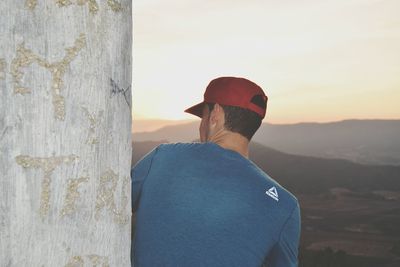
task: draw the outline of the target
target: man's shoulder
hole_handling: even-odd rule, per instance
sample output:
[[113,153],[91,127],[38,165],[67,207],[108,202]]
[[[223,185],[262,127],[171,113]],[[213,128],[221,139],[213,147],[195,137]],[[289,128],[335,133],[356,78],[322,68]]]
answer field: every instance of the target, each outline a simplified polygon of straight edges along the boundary
[[[239,154],[228,151],[227,153],[228,157],[222,157],[222,161],[227,159],[232,160],[230,156],[234,156],[235,163],[241,162],[235,167],[240,168],[249,175],[253,177],[253,178],[258,177],[258,186],[263,186],[264,188],[265,196],[268,197],[282,205],[289,207],[293,207],[298,206],[298,199],[286,188],[268,174],[252,161],[239,156]],[[226,150],[221,149],[212,143],[204,143],[194,142],[188,143],[179,142],[175,143],[167,143],[161,144],[154,149],[159,156],[159,159],[177,159],[176,156],[179,155],[186,160],[194,158],[207,161],[211,160],[208,153],[216,153],[226,151]],[[215,157],[212,157],[213,162],[217,161]],[[199,154],[199,157],[195,156]]]
[[159,145],[154,149],[159,153],[166,153],[170,152],[174,153],[178,152],[182,152],[186,151],[191,152],[199,150],[204,150],[208,148],[208,144],[206,143],[192,142],[183,143],[185,142],[178,142],[174,143],[164,143]]
[[271,198],[277,202],[293,207],[298,206],[298,200],[295,195],[288,190],[285,186],[280,184],[278,181],[273,178],[252,161],[251,160],[251,165],[256,173],[260,176],[263,181],[263,182],[265,189],[265,195]]
[[273,198],[276,196],[281,203],[288,207],[290,207],[295,208],[299,206],[299,204],[298,200],[294,194],[292,193],[286,188],[274,180],[275,182],[272,186],[266,189],[265,194],[270,197]]

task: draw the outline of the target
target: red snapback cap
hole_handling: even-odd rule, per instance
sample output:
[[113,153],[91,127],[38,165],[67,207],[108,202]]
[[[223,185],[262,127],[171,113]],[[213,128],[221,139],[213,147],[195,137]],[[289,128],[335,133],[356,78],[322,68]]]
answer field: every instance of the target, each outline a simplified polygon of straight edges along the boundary
[[203,102],[186,109],[185,112],[192,114],[201,118],[203,111],[203,107],[205,103],[217,103],[223,105],[239,107],[253,111],[264,118],[266,113],[266,106],[268,98],[263,91],[262,88],[253,82],[244,78],[230,77],[221,77],[215,79],[210,82],[206,89]]

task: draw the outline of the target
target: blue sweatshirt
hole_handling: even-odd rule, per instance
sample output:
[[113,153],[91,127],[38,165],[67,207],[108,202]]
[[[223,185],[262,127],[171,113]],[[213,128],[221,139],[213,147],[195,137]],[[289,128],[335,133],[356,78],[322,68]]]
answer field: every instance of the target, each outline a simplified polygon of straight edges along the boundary
[[236,152],[225,149],[214,143],[181,143],[160,145],[138,162],[131,172],[132,184],[132,206],[136,216],[135,236],[132,245],[133,266],[138,267],[169,266],[237,266],[244,267],[261,266],[265,261],[269,267],[286,267],[297,266],[298,247],[300,232],[300,213],[297,199],[248,159]]

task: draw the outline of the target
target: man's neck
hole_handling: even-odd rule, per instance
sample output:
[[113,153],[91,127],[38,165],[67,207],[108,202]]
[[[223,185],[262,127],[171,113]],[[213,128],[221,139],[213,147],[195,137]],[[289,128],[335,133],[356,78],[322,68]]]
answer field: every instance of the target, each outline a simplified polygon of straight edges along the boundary
[[229,131],[222,129],[212,136],[210,137],[208,141],[216,144],[226,149],[232,150],[240,154],[245,158],[249,158],[249,152],[248,145],[249,147],[249,142],[246,138],[241,135],[240,134]]

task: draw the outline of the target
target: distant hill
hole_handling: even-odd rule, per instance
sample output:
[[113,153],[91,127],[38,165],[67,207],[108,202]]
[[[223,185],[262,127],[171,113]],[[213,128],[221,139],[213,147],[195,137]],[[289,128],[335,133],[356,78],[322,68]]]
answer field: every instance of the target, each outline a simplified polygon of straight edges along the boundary
[[192,121],[188,120],[171,120],[151,119],[134,119],[134,123],[132,125],[132,132],[134,133],[145,132],[149,132],[158,130],[161,128],[172,125],[186,124]]
[[[150,141],[167,140],[170,142],[189,142],[199,137],[198,130],[199,122],[190,122],[185,124],[175,125],[171,125],[163,127],[158,130],[150,132],[141,132],[133,133],[133,141],[135,142]],[[133,121],[133,126],[134,128],[135,121]]]
[[290,190],[301,193],[322,193],[338,187],[360,192],[379,190],[400,190],[400,166],[374,166],[364,165],[345,160],[335,159],[325,159],[307,156],[302,156],[286,154],[259,144],[252,144],[250,148],[250,159],[254,161],[258,166]]
[[[252,140],[286,153],[326,158],[334,158],[345,159],[364,164],[383,165],[400,165],[400,120],[347,120],[345,121],[326,123],[303,123],[288,125],[276,125],[265,123],[264,122]],[[133,136],[135,142],[144,141],[148,141],[167,140],[171,142],[187,142],[198,138],[198,130],[199,122],[194,122],[178,125],[164,127],[156,131],[144,133],[135,133]]]
[[[400,191],[400,166],[373,166],[363,165],[344,160],[326,159],[304,156],[292,155],[280,152],[257,143],[252,143],[250,147],[250,159],[273,178],[294,193],[315,194],[329,192],[330,189],[339,187],[358,192],[370,192],[378,190],[383,190]],[[132,163],[134,164],[147,153],[160,144],[166,142],[162,141],[157,142],[151,141],[146,142],[134,142]]]

